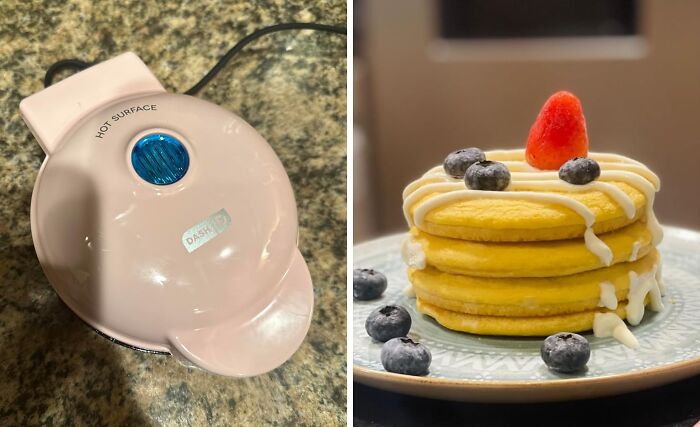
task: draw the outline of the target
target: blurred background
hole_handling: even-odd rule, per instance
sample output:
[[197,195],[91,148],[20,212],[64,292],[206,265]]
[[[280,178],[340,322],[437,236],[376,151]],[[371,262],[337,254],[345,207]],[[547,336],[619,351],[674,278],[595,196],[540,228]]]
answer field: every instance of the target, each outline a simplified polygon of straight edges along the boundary
[[354,242],[405,229],[401,208],[401,192],[405,185],[456,149],[473,146],[485,149],[523,147],[530,127],[546,98],[562,88],[574,92],[582,101],[587,122],[591,151],[618,152],[644,162],[662,178],[662,187],[655,204],[657,215],[662,223],[700,229],[700,24],[700,2],[687,0],[413,0],[354,1],[355,24],[354,81]]

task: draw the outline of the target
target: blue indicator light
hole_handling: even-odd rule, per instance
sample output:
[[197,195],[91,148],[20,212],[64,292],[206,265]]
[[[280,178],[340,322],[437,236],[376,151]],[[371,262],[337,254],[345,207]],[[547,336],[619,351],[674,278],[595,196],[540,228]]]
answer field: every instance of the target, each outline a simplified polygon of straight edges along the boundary
[[131,161],[134,169],[141,178],[150,183],[157,185],[167,185],[172,184],[180,180],[186,173],[189,167],[189,155],[183,144],[179,140],[172,136],[164,133],[154,133],[142,137],[135,145],[131,153]]

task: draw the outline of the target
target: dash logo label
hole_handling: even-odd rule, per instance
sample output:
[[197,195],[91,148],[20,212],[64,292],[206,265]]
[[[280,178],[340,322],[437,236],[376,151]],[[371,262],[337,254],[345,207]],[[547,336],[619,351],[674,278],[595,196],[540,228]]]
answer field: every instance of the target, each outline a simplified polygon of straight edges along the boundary
[[214,238],[228,228],[231,223],[231,217],[224,208],[216,212],[190,228],[183,233],[182,238],[182,243],[186,250],[190,253],[197,249]]

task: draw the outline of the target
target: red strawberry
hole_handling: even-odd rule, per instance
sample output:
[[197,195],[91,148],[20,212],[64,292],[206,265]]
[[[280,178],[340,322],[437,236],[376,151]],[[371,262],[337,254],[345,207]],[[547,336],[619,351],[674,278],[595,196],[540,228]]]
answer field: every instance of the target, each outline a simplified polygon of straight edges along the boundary
[[575,157],[586,157],[588,152],[588,139],[585,120],[579,99],[570,92],[561,91],[554,94],[546,101],[530,130],[525,153],[526,160],[531,165],[540,169],[558,170],[562,164]]

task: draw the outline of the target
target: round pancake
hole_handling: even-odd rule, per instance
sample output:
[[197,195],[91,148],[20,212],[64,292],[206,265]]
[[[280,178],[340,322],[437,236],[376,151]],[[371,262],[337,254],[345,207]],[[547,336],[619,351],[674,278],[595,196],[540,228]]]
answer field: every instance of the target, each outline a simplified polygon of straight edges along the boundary
[[[605,266],[600,259],[587,249],[583,238],[557,241],[531,242],[511,242],[491,243],[462,240],[433,236],[413,228],[411,237],[422,246],[427,264],[449,273],[486,277],[546,277],[563,276],[597,269]],[[613,264],[628,261],[638,245],[636,254],[639,259],[652,250],[650,233],[643,222],[638,221],[622,229],[598,236],[613,252]]]
[[654,249],[650,254],[634,262],[621,263],[613,266],[568,276],[544,278],[490,278],[450,274],[431,267],[421,270],[409,269],[408,276],[417,297],[425,302],[443,309],[475,315],[521,317],[548,316],[573,313],[597,309],[601,292],[600,283],[609,282],[614,286],[617,300],[622,301],[627,298],[630,283],[629,274],[632,270],[639,276],[654,270],[659,261],[659,253]]
[[[541,317],[506,317],[473,315],[446,310],[430,304],[417,297],[416,304],[418,311],[433,318],[440,324],[448,329],[482,335],[529,336],[546,336],[563,331],[572,332],[582,332],[592,329],[595,312],[608,311],[603,309],[599,309],[576,313]],[[626,303],[622,302],[615,311],[623,320],[626,316],[625,310]]]
[[[584,221],[580,215],[563,205],[522,199],[489,199],[485,198],[453,202],[433,209],[425,216],[423,224],[418,228],[430,234],[460,239],[480,241],[507,242],[557,240],[582,237],[586,229]],[[578,193],[549,193],[562,194],[583,204],[591,210],[596,219],[592,228],[597,235],[621,228],[638,220],[643,216],[646,203],[645,195],[635,188],[623,182],[610,182],[630,197],[637,209],[634,218],[628,218],[622,208],[606,193],[594,190]],[[431,193],[409,208],[411,213],[423,202],[440,193]]]

